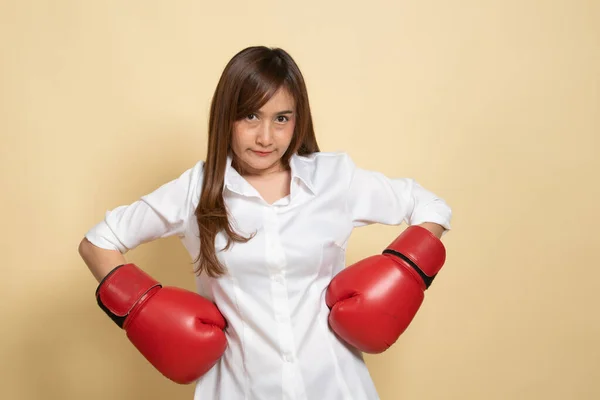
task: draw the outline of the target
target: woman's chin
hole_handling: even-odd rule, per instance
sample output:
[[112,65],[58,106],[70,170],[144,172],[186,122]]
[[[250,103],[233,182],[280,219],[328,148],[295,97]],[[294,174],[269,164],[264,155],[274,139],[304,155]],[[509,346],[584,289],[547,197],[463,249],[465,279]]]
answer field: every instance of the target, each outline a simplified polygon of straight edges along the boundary
[[244,164],[243,168],[250,174],[259,174],[264,173],[277,168],[278,160],[275,160],[271,157],[267,157],[263,158],[255,159],[257,158],[249,159],[244,159]]

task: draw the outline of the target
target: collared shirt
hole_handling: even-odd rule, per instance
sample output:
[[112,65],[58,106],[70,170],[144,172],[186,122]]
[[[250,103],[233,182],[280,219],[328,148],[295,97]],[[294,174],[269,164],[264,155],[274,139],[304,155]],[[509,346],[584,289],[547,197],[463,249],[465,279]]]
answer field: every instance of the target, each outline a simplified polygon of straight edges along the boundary
[[[214,301],[228,323],[226,334],[228,346],[223,358],[196,383],[195,400],[285,399],[372,400],[379,398],[361,353],[340,340],[328,325],[329,310],[325,302],[325,293],[331,279],[344,268],[347,243],[354,227],[377,223],[393,225],[435,222],[450,230],[451,211],[445,201],[408,178],[389,178],[381,173],[358,168],[346,153],[321,153],[304,156],[295,155],[290,159],[291,183],[289,195],[269,205],[233,167],[229,156],[226,169],[223,195],[234,229],[245,236],[256,235],[246,243],[235,243],[225,252],[226,237],[220,232],[214,240],[218,258],[228,271],[223,277],[211,278],[204,274],[196,278],[198,293]],[[199,201],[204,163],[200,161],[178,177],[132,203],[108,211],[104,219],[87,233],[88,240],[101,248],[114,249],[124,253],[146,242],[177,234],[193,259],[199,255],[199,231],[194,212]]]

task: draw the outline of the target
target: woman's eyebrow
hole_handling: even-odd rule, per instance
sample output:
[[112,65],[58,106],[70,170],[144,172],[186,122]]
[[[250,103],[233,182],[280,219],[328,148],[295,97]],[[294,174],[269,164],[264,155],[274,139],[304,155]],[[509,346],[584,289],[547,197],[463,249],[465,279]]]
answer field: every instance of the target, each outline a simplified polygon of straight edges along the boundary
[[[292,110],[282,110],[284,111],[280,111],[273,114],[276,115],[281,115],[288,114],[292,114],[295,112]],[[255,113],[259,115],[264,115],[264,112],[261,112],[260,110]]]

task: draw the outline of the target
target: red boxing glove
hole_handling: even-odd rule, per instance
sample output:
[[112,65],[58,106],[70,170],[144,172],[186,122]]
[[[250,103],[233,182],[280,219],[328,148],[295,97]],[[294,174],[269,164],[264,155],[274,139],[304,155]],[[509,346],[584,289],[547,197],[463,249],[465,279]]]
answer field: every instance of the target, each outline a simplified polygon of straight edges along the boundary
[[179,384],[189,384],[205,374],[218,360],[226,349],[225,320],[214,304],[196,293],[176,287],[164,287],[134,264],[125,264],[115,268],[101,281],[96,291],[96,297],[99,305],[119,327],[125,330],[130,341],[155,368],[166,377]]
[[388,349],[406,329],[412,321],[423,301],[425,291],[445,262],[445,249],[441,241],[425,228],[418,226],[410,226],[379,255],[369,257],[345,268],[332,279],[326,294],[326,302],[331,311],[329,317],[330,326],[346,342],[366,353],[380,353]]

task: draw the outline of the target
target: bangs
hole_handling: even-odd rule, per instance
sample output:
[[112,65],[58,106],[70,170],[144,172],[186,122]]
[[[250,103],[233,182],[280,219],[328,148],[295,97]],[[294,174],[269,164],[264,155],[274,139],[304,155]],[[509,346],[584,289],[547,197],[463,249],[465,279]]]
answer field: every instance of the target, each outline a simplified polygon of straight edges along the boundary
[[287,73],[286,66],[279,60],[274,60],[268,60],[268,65],[252,65],[248,66],[249,71],[241,86],[236,109],[236,120],[243,118],[249,114],[258,110],[287,82]]

